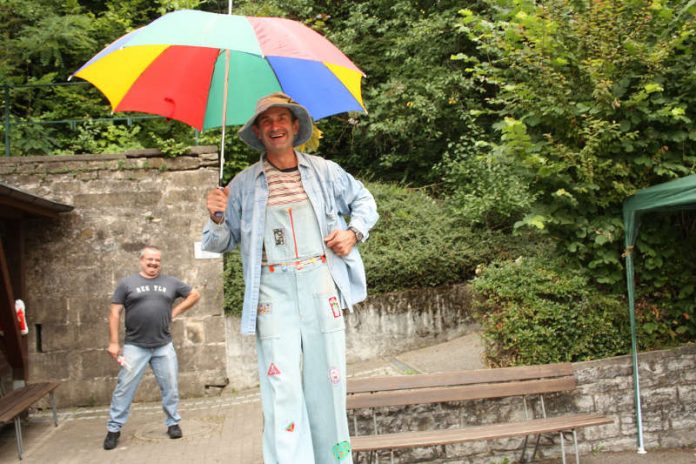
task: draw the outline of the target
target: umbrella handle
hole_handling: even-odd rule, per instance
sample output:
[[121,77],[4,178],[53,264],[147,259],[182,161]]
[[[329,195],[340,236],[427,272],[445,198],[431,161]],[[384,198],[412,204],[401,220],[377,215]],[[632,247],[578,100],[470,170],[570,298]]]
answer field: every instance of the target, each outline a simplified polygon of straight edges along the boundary
[[[217,211],[214,213],[214,217],[217,219],[219,219],[223,217],[224,215],[225,214],[221,211]],[[225,189],[221,186],[218,186],[217,189],[222,191]]]

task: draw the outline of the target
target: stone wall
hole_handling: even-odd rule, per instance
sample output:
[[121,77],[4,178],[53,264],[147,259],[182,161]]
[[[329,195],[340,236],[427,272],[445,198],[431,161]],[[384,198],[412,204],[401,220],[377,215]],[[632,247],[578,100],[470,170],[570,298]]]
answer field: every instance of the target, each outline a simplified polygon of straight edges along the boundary
[[[154,150],[120,155],[0,158],[0,178],[4,183],[37,195],[74,206],[74,210],[55,220],[28,220],[26,251],[27,317],[30,326],[29,341],[30,382],[56,378],[63,382],[56,396],[60,406],[108,404],[119,366],[107,355],[108,331],[107,318],[111,295],[117,282],[121,277],[138,271],[138,253],[144,244],[155,244],[163,250],[163,273],[176,276],[200,290],[202,297],[198,305],[173,322],[172,329],[179,358],[181,396],[202,396],[220,390],[208,387],[227,383],[225,323],[222,313],[222,259],[195,259],[194,242],[198,241],[205,216],[205,192],[217,183],[217,156],[215,147],[198,147],[188,156],[167,159]],[[159,392],[151,374],[147,374],[135,401],[159,400]]]
[[[597,412],[609,416],[615,422],[607,425],[578,430],[579,453],[637,450],[637,438],[633,390],[632,371],[630,355],[573,364],[578,386],[572,393],[545,396],[545,407],[549,415],[576,412]],[[639,369],[645,450],[696,446],[696,345],[690,344],[676,349],[643,353],[639,354]],[[380,433],[459,427],[470,425],[505,422],[524,418],[522,398],[505,399],[380,409],[377,421]],[[516,438],[395,452],[395,462],[410,462],[480,464],[495,462],[516,462],[519,457],[523,438]],[[546,458],[560,458],[560,440],[556,434],[551,443],[543,439],[539,454]],[[357,412],[360,435],[373,433],[372,415],[366,410]],[[571,461],[572,447],[566,439],[566,450]],[[538,409],[538,402],[529,405]]]

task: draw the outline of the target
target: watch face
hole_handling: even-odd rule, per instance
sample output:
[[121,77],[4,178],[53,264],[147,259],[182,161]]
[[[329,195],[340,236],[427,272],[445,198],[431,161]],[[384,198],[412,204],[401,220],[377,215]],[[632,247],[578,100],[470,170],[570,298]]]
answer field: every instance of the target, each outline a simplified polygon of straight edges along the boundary
[[355,235],[358,242],[361,242],[363,238],[363,234],[354,227],[349,227],[349,230],[353,231],[353,232]]

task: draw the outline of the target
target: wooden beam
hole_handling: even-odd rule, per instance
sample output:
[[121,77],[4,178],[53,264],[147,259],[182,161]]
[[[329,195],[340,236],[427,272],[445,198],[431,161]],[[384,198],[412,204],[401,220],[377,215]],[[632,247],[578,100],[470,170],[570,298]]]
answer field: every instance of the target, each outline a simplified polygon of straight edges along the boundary
[[0,196],[0,206],[4,206],[24,213],[28,216],[39,216],[53,218],[57,218],[61,211],[56,211],[41,204],[36,203],[32,203],[15,198],[12,197]]
[[22,340],[17,321],[15,309],[15,299],[7,261],[2,241],[0,238],[0,321],[4,332],[3,339],[8,362],[14,371],[14,375],[16,379],[21,378],[25,380],[28,372],[27,365],[27,352],[26,343]]

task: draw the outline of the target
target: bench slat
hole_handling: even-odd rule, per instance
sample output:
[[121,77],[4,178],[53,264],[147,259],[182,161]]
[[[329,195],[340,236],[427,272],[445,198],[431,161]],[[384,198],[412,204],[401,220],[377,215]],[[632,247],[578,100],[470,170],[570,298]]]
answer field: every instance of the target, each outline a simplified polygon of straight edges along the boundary
[[407,389],[460,385],[502,382],[529,379],[537,379],[568,376],[573,374],[572,363],[557,363],[555,364],[472,370],[411,375],[370,377],[366,378],[349,379],[347,388],[348,394],[357,393]]
[[579,428],[613,423],[613,419],[597,414],[578,414],[542,419],[536,419],[517,422],[468,427],[461,429],[445,429],[429,431],[351,437],[351,449],[356,452],[377,450],[420,447],[445,445],[470,441],[496,439],[535,434],[557,432]]
[[540,380],[533,380],[492,384],[468,385],[453,387],[424,388],[415,390],[378,392],[355,394],[347,397],[347,409],[411,405],[418,404],[473,400],[558,392],[573,390],[577,384],[573,376],[569,376],[556,379]]
[[16,416],[20,414],[41,398],[54,390],[61,384],[58,382],[44,382],[40,383],[29,384],[21,388],[9,392],[0,399],[0,422],[11,422]]

